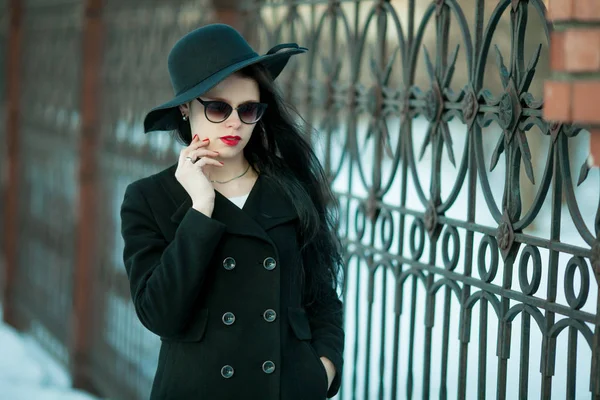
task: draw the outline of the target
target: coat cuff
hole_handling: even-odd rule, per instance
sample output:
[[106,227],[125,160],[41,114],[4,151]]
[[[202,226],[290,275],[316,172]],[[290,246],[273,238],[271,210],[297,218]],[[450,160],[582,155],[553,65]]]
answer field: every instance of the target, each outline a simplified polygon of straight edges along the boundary
[[190,206],[179,225],[183,230],[197,232],[199,225],[210,232],[210,236],[218,240],[214,244],[215,248],[223,234],[226,230],[227,226],[223,223],[206,215],[199,211],[191,207]]
[[335,376],[332,382],[327,394],[327,398],[331,398],[335,396],[339,390],[341,385],[341,380],[343,369],[343,359],[342,355],[328,347],[318,342],[315,342],[312,344],[315,349],[319,357],[325,357],[329,359],[333,364],[335,368],[336,372]]

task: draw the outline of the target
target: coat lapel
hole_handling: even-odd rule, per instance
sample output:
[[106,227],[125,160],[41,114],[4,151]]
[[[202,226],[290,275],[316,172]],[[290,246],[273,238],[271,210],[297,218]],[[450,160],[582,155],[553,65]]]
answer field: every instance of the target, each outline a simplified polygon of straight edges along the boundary
[[267,231],[279,225],[293,220],[298,218],[297,212],[293,206],[270,177],[261,174],[255,185],[258,189],[255,197],[251,202],[250,196],[242,210],[246,212]]
[[[231,234],[256,237],[272,243],[272,239],[268,236],[268,231],[276,226],[293,220],[298,217],[293,206],[268,176],[260,175],[252,189],[242,209],[233,203],[219,192],[215,192],[215,203],[212,218],[221,222],[227,226],[227,232]],[[174,175],[177,165],[175,164],[164,175],[161,183],[170,195],[175,206],[175,210],[171,216],[171,221],[178,225],[192,205],[191,199],[185,190],[176,179]]]

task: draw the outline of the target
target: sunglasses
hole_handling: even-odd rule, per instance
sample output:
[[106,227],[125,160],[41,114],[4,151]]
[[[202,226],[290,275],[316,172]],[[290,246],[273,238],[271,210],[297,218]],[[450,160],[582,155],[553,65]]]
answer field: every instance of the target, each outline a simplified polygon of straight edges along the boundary
[[205,101],[199,98],[196,99],[203,105],[206,118],[213,123],[219,123],[225,121],[231,114],[235,110],[236,110],[241,121],[246,124],[254,124],[260,120],[264,113],[268,104],[256,102],[249,102],[241,105],[234,109],[232,106],[225,102],[221,101]]

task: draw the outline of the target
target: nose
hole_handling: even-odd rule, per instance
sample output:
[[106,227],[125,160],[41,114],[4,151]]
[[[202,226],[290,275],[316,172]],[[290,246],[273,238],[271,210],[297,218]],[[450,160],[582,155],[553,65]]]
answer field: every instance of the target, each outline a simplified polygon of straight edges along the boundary
[[225,122],[226,126],[236,128],[240,126],[242,122],[241,121],[239,117],[238,111],[234,109],[230,115],[226,120]]

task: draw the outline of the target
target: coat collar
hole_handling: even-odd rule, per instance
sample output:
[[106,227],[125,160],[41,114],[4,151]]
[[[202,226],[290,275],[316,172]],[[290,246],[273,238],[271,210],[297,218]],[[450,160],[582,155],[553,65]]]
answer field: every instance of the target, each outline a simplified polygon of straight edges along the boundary
[[[276,186],[271,178],[261,173],[252,189],[242,209],[240,208],[219,192],[215,190],[215,203],[212,218],[221,222],[227,226],[227,232],[233,234],[258,237],[271,243],[271,240],[266,232],[276,226],[298,218],[297,214],[293,206]],[[191,199],[185,190],[174,176],[177,163],[166,170],[164,174],[157,175],[162,185],[170,195],[175,206],[175,210],[171,216],[171,221],[178,225],[192,205]]]

